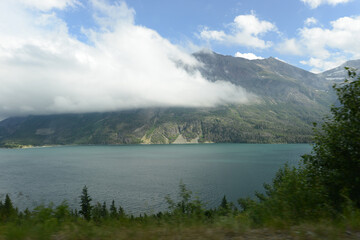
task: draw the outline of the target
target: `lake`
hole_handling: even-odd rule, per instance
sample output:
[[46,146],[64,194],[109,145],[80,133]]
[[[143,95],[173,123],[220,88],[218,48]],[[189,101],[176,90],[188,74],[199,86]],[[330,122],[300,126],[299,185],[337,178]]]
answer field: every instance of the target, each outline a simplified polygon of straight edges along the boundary
[[21,149],[0,149],[0,195],[2,200],[7,192],[20,209],[27,207],[32,208],[39,204],[52,202],[58,204],[66,199],[71,207],[79,209],[79,199],[83,186],[87,185],[90,195],[94,201],[107,201],[108,207],[113,199],[124,208],[127,213],[138,214],[143,212],[152,213],[168,208],[164,197],[168,194],[174,199],[177,199],[179,182],[183,181],[194,194],[206,202],[208,207],[213,207],[219,205],[223,196],[226,195],[228,200],[235,202],[240,197],[253,196],[254,191],[263,191],[263,182],[270,182],[277,170],[285,163],[296,165],[301,155],[311,152],[311,146],[307,144],[193,144],[189,145],[132,145],[110,146],[67,146]]

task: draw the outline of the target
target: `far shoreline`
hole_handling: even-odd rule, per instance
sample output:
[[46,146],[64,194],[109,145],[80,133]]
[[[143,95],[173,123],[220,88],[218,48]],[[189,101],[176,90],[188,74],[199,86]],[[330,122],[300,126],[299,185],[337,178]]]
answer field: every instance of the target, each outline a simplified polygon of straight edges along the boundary
[[45,148],[59,147],[80,146],[149,146],[153,145],[157,146],[162,145],[173,145],[171,146],[180,145],[199,145],[220,144],[246,144],[250,145],[254,144],[269,145],[277,145],[298,144],[305,144],[312,145],[313,143],[306,142],[300,143],[293,143],[289,142],[279,143],[262,143],[244,142],[240,143],[236,142],[205,142],[201,143],[177,143],[159,144],[147,143],[125,144],[66,144],[44,145],[26,145],[16,144],[8,146],[4,145],[0,146],[0,149],[24,149]]

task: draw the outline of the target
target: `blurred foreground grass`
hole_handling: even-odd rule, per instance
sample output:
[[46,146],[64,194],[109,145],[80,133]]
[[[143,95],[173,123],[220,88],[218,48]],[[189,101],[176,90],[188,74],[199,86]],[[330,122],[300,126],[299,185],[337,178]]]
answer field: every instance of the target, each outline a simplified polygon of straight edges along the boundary
[[131,221],[107,221],[100,223],[89,222],[82,220],[60,222],[55,219],[49,219],[44,222],[35,223],[29,221],[2,224],[0,230],[0,239],[104,239],[311,239],[360,239],[360,233],[359,228],[355,229],[351,229],[341,224],[327,222],[302,224],[297,226],[269,227],[254,228],[242,223],[237,217],[224,217],[213,223],[197,223],[177,224],[162,222],[157,222],[153,220],[142,221],[138,218]]

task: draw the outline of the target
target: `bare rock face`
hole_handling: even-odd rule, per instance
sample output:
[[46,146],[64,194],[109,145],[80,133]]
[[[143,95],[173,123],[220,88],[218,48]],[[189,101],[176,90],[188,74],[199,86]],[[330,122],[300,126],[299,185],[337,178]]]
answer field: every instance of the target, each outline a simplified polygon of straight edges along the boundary
[[199,138],[201,135],[201,126],[199,122],[191,122],[179,123],[171,122],[167,122],[152,129],[148,132],[142,137],[142,141],[147,144],[167,144],[172,143],[176,144],[193,143],[198,143]]

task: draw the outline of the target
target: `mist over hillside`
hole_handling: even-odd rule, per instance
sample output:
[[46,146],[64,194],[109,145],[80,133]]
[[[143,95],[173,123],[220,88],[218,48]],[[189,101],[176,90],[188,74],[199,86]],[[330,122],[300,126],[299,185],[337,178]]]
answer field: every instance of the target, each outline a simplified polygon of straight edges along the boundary
[[351,61],[339,67],[320,74],[315,74],[293,66],[274,58],[252,60],[236,57],[226,56],[210,52],[198,52],[193,55],[200,64],[189,67],[179,64],[189,73],[200,71],[203,78],[215,83],[220,82],[228,82],[245,90],[250,98],[246,103],[230,103],[226,102],[213,107],[160,107],[136,108],[127,110],[101,113],[64,114],[16,117],[11,117],[0,122],[0,141],[3,146],[33,145],[74,144],[128,144],[132,143],[159,144],[182,143],[230,142],[253,143],[295,143],[312,141],[312,122],[321,122],[324,115],[329,113],[329,106],[336,101],[331,87],[333,83],[345,78],[346,71],[341,69],[345,66],[355,67],[360,66],[360,61]]

